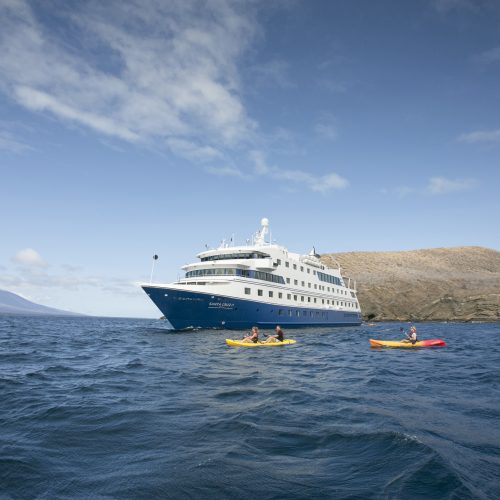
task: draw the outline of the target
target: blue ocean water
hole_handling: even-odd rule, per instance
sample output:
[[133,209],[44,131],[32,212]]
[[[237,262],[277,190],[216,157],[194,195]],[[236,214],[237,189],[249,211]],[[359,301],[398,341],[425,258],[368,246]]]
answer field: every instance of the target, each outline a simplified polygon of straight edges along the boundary
[[500,324],[419,324],[420,338],[444,338],[448,347],[411,350],[370,350],[368,338],[399,339],[399,324],[286,331],[299,342],[293,346],[265,349],[230,348],[223,343],[226,337],[241,338],[241,332],[220,331],[166,332],[161,321],[128,319],[29,317],[0,316],[0,497],[5,498],[313,498],[500,498]]

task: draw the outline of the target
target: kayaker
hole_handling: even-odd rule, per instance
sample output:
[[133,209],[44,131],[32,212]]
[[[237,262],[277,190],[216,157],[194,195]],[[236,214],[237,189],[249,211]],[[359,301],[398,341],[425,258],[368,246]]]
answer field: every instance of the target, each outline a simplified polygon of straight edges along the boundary
[[284,340],[284,333],[280,326],[278,324],[276,327],[276,335],[274,335],[268,336],[268,337],[265,342],[267,343],[279,341],[279,342],[283,342]]
[[409,333],[405,333],[406,337],[406,338],[401,341],[405,343],[410,343],[415,344],[417,341],[417,330],[415,326],[412,326],[410,329]]
[[251,335],[246,337],[242,339],[242,342],[255,343],[257,343],[259,339],[258,336],[259,336],[259,332],[258,327],[254,326],[253,325]]

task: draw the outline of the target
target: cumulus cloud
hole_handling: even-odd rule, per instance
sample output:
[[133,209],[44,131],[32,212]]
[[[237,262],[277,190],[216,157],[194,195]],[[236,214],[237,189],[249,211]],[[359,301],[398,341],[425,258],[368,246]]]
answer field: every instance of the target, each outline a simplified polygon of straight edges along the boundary
[[485,131],[476,131],[468,133],[463,134],[458,137],[458,141],[471,144],[478,143],[493,143],[500,142],[500,128],[495,130]]
[[16,263],[24,266],[44,268],[48,267],[47,263],[40,255],[36,250],[29,248],[19,250],[16,254],[11,260]]
[[429,183],[427,187],[427,193],[434,195],[446,194],[450,193],[469,190],[473,188],[477,185],[477,181],[474,179],[448,179],[444,177],[433,177],[429,179]]

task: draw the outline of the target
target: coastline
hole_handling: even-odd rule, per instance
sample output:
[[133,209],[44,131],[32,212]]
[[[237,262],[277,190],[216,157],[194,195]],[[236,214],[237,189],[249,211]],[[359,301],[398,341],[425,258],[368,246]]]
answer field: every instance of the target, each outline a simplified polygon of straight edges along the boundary
[[359,299],[364,321],[413,322],[460,322],[467,323],[476,322],[487,323],[500,321],[500,252],[482,247],[454,247],[392,252],[353,252],[323,255],[322,260],[329,265],[340,265],[344,274],[356,280]]

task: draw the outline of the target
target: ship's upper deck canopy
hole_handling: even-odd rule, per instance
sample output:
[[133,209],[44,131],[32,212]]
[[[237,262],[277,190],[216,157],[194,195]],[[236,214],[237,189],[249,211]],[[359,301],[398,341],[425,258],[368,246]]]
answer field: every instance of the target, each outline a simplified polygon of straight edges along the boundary
[[261,251],[257,251],[252,247],[230,247],[223,250],[220,249],[203,252],[198,255],[202,262],[207,261],[221,260],[242,259],[250,259],[269,258],[270,255]]
[[[232,260],[272,259],[268,265],[264,266],[263,261],[259,264],[255,263],[256,267],[268,267],[271,269],[277,265],[281,259],[289,259],[323,270],[328,267],[320,260],[320,255],[316,253],[314,247],[308,255],[302,255],[290,252],[284,247],[273,243],[269,228],[269,221],[266,217],[261,220],[261,229],[254,234],[251,239],[247,240],[247,244],[239,246],[232,246],[232,239],[230,245],[223,240],[218,248],[214,249],[209,249],[196,255],[203,262],[210,262]],[[198,267],[195,263],[182,268],[193,268]],[[340,273],[340,266],[335,271]],[[242,261],[241,266],[244,265]]]
[[243,250],[237,250],[231,247],[230,252],[223,252],[217,251],[211,255],[207,255],[208,252],[203,252],[205,253],[199,255],[202,262],[206,262],[212,260],[219,260],[242,259],[267,259],[271,256],[266,253],[253,251],[247,248]]
[[261,219],[261,229],[254,234],[251,239],[247,240],[247,245],[239,246],[231,246],[226,243],[226,240],[222,240],[221,245],[216,249],[211,249],[200,253],[196,256],[203,261],[238,259],[261,259],[275,257],[276,250],[287,253],[285,248],[272,243],[272,241],[266,241],[266,235],[269,234],[269,222],[267,218]]

